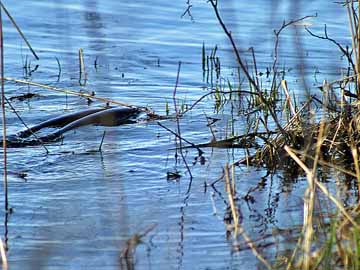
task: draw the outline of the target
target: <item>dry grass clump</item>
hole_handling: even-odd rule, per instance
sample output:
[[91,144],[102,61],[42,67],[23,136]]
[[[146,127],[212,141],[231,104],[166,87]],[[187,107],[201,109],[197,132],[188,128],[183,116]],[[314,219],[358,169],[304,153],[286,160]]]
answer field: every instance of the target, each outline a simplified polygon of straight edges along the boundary
[[[245,66],[231,33],[222,20],[216,0],[209,0],[219,23],[232,45],[235,57],[251,88],[248,100],[257,115],[258,121],[247,134],[225,140],[234,143],[240,140],[262,141],[262,146],[251,153],[251,149],[246,149],[248,154],[245,159],[238,161],[233,165],[246,165],[261,166],[271,172],[280,169],[289,177],[306,176],[307,188],[303,196],[303,222],[300,236],[293,250],[268,261],[259,251],[243,230],[242,220],[239,216],[239,207],[234,203],[240,200],[234,184],[229,176],[229,168],[225,166],[226,191],[228,196],[227,227],[237,241],[237,235],[242,235],[251,250],[267,269],[360,269],[360,109],[360,43],[359,2],[346,0],[342,3],[348,15],[352,44],[352,48],[346,48],[328,35],[326,27],[323,35],[316,34],[306,28],[310,35],[331,42],[338,47],[348,62],[348,72],[343,78],[329,83],[325,81],[317,94],[312,96],[300,107],[290,93],[283,77],[279,83],[277,67],[279,36],[284,29],[309,17],[308,16],[283,24],[275,34],[274,61],[271,72],[273,76],[271,90],[265,91],[259,85],[255,59],[254,62],[255,70],[251,71]],[[350,179],[354,184],[358,196],[346,208],[337,185],[326,186],[320,177],[324,171],[331,171],[332,175],[327,178],[343,185],[342,179]],[[285,125],[279,119],[279,105],[273,103],[280,88],[284,93],[285,99],[281,105],[281,110],[288,118]],[[269,128],[268,118],[276,129]],[[332,206],[321,208],[324,204]]]

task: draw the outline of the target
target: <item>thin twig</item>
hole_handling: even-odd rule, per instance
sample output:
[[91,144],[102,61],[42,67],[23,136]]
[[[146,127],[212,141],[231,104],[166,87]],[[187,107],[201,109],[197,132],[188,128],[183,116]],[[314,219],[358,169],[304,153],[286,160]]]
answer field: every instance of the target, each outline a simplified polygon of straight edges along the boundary
[[246,243],[249,247],[255,256],[264,264],[267,269],[272,269],[271,265],[266,260],[260,253],[252,240],[247,234],[244,229],[239,222],[238,209],[237,211],[234,198],[234,194],[235,190],[233,190],[230,184],[229,167],[227,163],[225,166],[225,172],[226,190],[228,194],[228,198],[231,210],[232,216],[234,220],[234,230],[235,228],[234,236],[236,240],[238,233],[243,237]]
[[28,41],[25,36],[22,32],[20,28],[19,28],[17,24],[11,15],[3,4],[1,0],[0,3],[0,4],[2,8],[14,26],[29,48],[33,55],[38,61],[39,59],[39,58],[36,53],[33,49],[31,45]]
[[281,27],[277,30],[274,30],[275,38],[274,55],[274,59],[272,68],[274,73],[274,76],[276,76],[276,68],[278,60],[278,54],[279,40],[281,32],[285,29],[291,25],[293,25],[302,21],[306,19],[311,18],[317,17],[317,14],[313,15],[309,15],[293,20],[291,20],[288,22],[283,21],[283,23]]
[[179,79],[181,67],[181,62],[179,62],[178,65],[177,75],[174,89],[173,94],[173,98],[174,108],[176,116],[178,116],[178,112],[179,114],[177,107],[176,97],[177,89],[179,83]]
[[4,77],[3,80],[18,83],[34,86],[42,88],[56,92],[73,95],[85,98],[93,99],[104,102],[108,104],[113,104],[131,108],[136,108],[141,111],[151,115],[156,115],[153,111],[146,107],[141,107],[133,105],[119,101],[116,101],[111,99],[95,96],[92,94],[85,93],[83,92],[79,92],[68,89],[60,88],[31,81],[27,81],[13,78],[9,77]]
[[260,86],[258,74],[256,59],[255,55],[255,51],[253,47],[251,47],[250,50],[252,54],[253,61],[255,74],[256,82],[257,85],[259,89],[260,87]]
[[8,268],[8,262],[6,254],[5,245],[5,244],[2,240],[1,238],[0,241],[0,252],[3,270],[7,270]]
[[186,5],[187,3],[187,7],[186,9],[181,16],[182,19],[186,14],[190,17],[191,21],[194,21],[194,18],[191,12],[191,10],[193,6],[190,1],[191,0],[187,0]]
[[3,34],[2,15],[1,8],[0,11],[0,64],[1,86],[1,101],[2,113],[3,143],[3,160],[4,170],[3,174],[4,186],[5,203],[4,201],[5,210],[7,213],[9,209],[8,202],[8,190],[7,169],[7,143],[6,139],[7,135],[6,130],[7,129],[6,122],[5,101],[4,76],[4,57],[3,38]]
[[235,240],[237,237],[239,225],[239,220],[238,211],[235,204],[234,196],[234,192],[236,192],[232,189],[229,173],[229,166],[230,165],[226,164],[224,169],[225,173],[225,180],[226,186],[225,184],[226,191],[228,195],[228,198],[231,210],[232,216],[234,223],[234,230],[235,228],[234,235]]
[[[343,206],[343,203],[339,202],[328,190],[326,187],[315,178],[314,181],[316,185],[336,206],[340,211],[349,221],[355,227],[359,230],[360,230],[360,226],[349,214]],[[312,173],[310,169],[304,164],[302,160],[297,157],[294,152],[290,147],[286,146],[284,148],[286,151],[294,160],[305,172],[305,173],[310,175]]]
[[[241,135],[239,135],[224,139],[215,141],[211,141],[206,143],[194,144],[184,139],[182,139],[190,144],[190,146],[186,146],[182,148],[189,148],[194,147],[192,148],[207,147],[214,147],[212,148],[221,147],[227,148],[230,147],[235,147],[234,143],[236,142],[234,141],[245,140],[253,140],[257,137],[269,143],[267,139],[263,136],[265,135],[269,135],[267,136],[278,134],[278,132],[276,131],[267,131],[263,132],[254,132]],[[244,148],[242,147],[240,146],[240,148]]]
[[32,130],[25,122],[12,105],[10,101],[5,96],[5,99],[7,103],[10,107],[17,117],[19,119],[26,129],[30,131],[31,135],[33,135],[37,141],[39,141],[42,147],[45,149],[47,155],[49,153],[48,149],[38,136],[33,132],[32,131]]
[[85,63],[83,54],[83,50],[81,47],[79,50],[79,83],[80,86],[85,86],[87,81],[87,74],[85,70]]
[[239,51],[232,36],[232,34],[227,28],[220,15],[218,8],[218,1],[216,0],[209,0],[209,1],[212,6],[216,16],[224,32],[228,38],[233,48],[233,52],[235,53],[236,59],[238,63],[243,71],[246,77],[249,82],[256,90],[259,96],[260,100],[265,106],[268,110],[276,125],[282,135],[286,138],[287,138],[287,134],[283,128],[282,127],[274,110],[274,109],[268,101],[264,96],[261,90],[252,77],[242,59],[241,59]]
[[[181,138],[181,133],[180,124],[179,120],[180,116],[177,106],[176,97],[177,89],[179,82],[180,73],[181,67],[181,62],[179,62],[178,67],[176,81],[173,93],[173,99],[175,112],[176,118],[177,129],[177,133]],[[184,163],[186,167],[190,177],[190,181],[189,186],[187,193],[189,193],[193,177],[189,166],[188,165],[182,150],[182,141],[180,138],[179,142],[180,148],[180,153]]]
[[327,40],[331,42],[336,45],[346,58],[351,65],[354,71],[356,71],[356,68],[353,61],[351,55],[351,51],[349,54],[349,51],[344,48],[341,44],[334,39],[329,37],[327,31],[327,26],[325,23],[324,30],[324,36],[321,36],[314,33],[307,27],[305,27],[305,29],[310,35],[319,39]]
[[[355,73],[357,74],[359,73],[358,58],[357,60],[358,55],[357,50],[358,49],[356,45],[357,43],[355,31],[355,27],[354,16],[352,16],[353,12],[352,11],[353,5],[353,1],[351,1],[351,6],[350,4],[349,6],[350,1],[346,0],[347,13],[348,15],[350,32],[351,32],[352,43],[352,47],[354,51],[355,67]],[[356,91],[359,98],[360,91],[359,93],[359,82],[360,78],[358,76],[357,80],[357,84]]]
[[58,66],[58,81],[59,83],[62,71],[61,65],[59,60],[56,56],[55,58],[56,59]]
[[[318,162],[320,165],[325,166],[332,169],[336,170],[342,173],[355,178],[357,177],[356,173],[353,172],[345,169],[341,167],[323,160],[319,159]],[[314,157],[310,155],[294,149],[291,150],[295,153],[295,154],[300,155],[306,158],[312,159],[312,160],[316,159]]]
[[[174,135],[181,140],[182,140],[187,143],[191,145],[191,147],[196,148],[198,151],[200,157],[204,152],[200,149],[198,145],[196,145],[193,143],[182,137],[177,133],[173,131],[159,122],[157,122],[157,124]],[[182,147],[185,148],[187,147]]]
[[223,91],[215,90],[217,91],[212,91],[207,93],[202,96],[197,100],[188,108],[182,112],[181,111],[181,115],[183,115],[191,110],[199,103],[205,98],[211,95],[220,94],[231,94],[235,93],[240,94],[246,94],[258,96],[260,95],[256,92],[244,90],[239,90]]
[[106,130],[104,130],[103,134],[99,147],[98,151],[101,152],[102,151],[102,147],[104,139],[106,134]]
[[290,108],[290,110],[292,114],[293,115],[297,114],[296,113],[295,109],[291,101],[291,98],[287,84],[287,81],[286,80],[282,80],[281,83],[281,85],[285,93],[286,97],[286,101],[288,104]]

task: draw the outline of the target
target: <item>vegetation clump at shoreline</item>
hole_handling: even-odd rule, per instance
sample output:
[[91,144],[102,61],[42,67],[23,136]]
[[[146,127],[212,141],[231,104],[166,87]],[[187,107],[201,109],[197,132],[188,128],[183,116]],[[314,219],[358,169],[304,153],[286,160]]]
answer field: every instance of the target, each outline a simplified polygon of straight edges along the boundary
[[[360,260],[360,222],[359,218],[360,182],[360,115],[359,111],[360,89],[360,29],[358,14],[359,6],[357,2],[347,1],[343,4],[349,16],[352,49],[346,48],[329,36],[325,27],[324,36],[317,35],[305,27],[311,36],[331,42],[337,46],[348,62],[348,74],[333,83],[325,81],[317,94],[308,96],[308,100],[301,105],[290,92],[284,78],[279,77],[277,64],[280,33],[290,25],[298,23],[312,16],[306,16],[283,24],[275,33],[274,61],[271,72],[273,77],[271,89],[267,91],[262,88],[257,79],[256,61],[254,56],[252,72],[244,63],[231,32],[222,19],[219,8],[219,1],[209,0],[219,24],[230,41],[236,60],[251,89],[248,100],[253,110],[262,115],[260,124],[244,135],[226,139],[235,143],[239,138],[251,141],[258,140],[262,142],[260,147],[244,146],[249,154],[243,159],[236,162],[230,167],[226,164],[224,177],[229,206],[226,221],[235,239],[241,235],[254,254],[263,264],[266,269],[358,269]],[[236,191],[234,176],[234,166],[260,166],[271,173],[281,172],[291,180],[302,176],[307,180],[308,185],[303,197],[303,210],[304,220],[298,241],[291,253],[285,253],[277,259],[263,257],[255,244],[244,231],[237,203],[240,193]],[[358,195],[353,204],[344,208],[342,198],[332,194],[321,178],[322,172],[332,170],[332,178],[337,181],[347,179],[353,182]],[[279,106],[273,97],[278,95],[278,91],[283,91],[285,98]],[[284,126],[279,119],[278,111],[285,112],[288,120]],[[321,205],[327,201],[335,207],[323,209]],[[268,119],[275,125],[276,130],[269,128]],[[217,147],[215,142],[207,146]]]

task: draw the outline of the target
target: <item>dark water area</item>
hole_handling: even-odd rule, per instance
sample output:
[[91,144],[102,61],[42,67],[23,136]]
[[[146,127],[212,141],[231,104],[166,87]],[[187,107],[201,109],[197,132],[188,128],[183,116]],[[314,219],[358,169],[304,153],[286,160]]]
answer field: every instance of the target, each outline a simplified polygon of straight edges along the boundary
[[[10,149],[8,155],[10,204],[14,211],[6,220],[3,211],[0,236],[7,241],[10,269],[134,269],[120,264],[120,256],[129,238],[154,226],[143,238],[134,255],[135,269],[264,269],[241,238],[236,241],[226,236],[226,227],[223,221],[227,205],[223,182],[217,185],[218,192],[204,186],[221,177],[225,163],[231,163],[244,157],[245,151],[241,149],[205,149],[205,164],[195,163],[197,150],[187,149],[186,155],[193,177],[192,183],[182,159],[174,150],[176,145],[174,136],[153,121],[115,127],[87,126],[67,133],[63,142],[48,145],[49,155],[41,146]],[[15,19],[41,59],[36,61],[8,19],[4,18],[5,54],[5,75],[77,91],[95,91],[97,96],[109,98],[138,106],[147,106],[164,116],[167,104],[174,113],[173,94],[179,61],[181,61],[180,79],[177,91],[178,103],[190,105],[212,88],[213,82],[203,79],[201,52],[204,42],[208,54],[217,44],[222,66],[221,77],[232,82],[237,82],[235,58],[228,41],[222,31],[207,0],[192,1],[191,15],[181,16],[187,8],[186,1],[116,1],[112,0],[56,1],[37,1],[23,0],[3,2]],[[329,35],[340,43],[351,45],[346,12],[340,5],[327,1],[243,1],[227,1],[220,4],[220,10],[246,60],[251,66],[249,47],[255,48],[258,69],[263,72],[273,63],[274,30],[279,28],[283,21],[316,14],[316,18],[306,19],[314,33],[323,34],[323,28],[326,23]],[[303,192],[306,186],[305,178],[288,184],[281,175],[267,176],[264,169],[240,167],[236,169],[236,184],[242,198],[253,188],[254,203],[240,202],[244,228],[259,246],[265,257],[272,259],[278,250],[284,250],[292,244],[291,240],[273,233],[302,225]],[[338,78],[346,66],[335,45],[313,38],[300,25],[286,29],[280,39],[279,64],[289,70],[286,79],[298,95],[304,95],[305,87],[312,92],[325,79],[330,81]],[[97,101],[88,106],[86,99],[20,84],[6,83],[6,94],[8,98],[30,92],[39,95],[29,100],[11,102],[14,107],[29,126],[33,125],[50,117],[104,105]],[[230,123],[229,111],[216,113],[213,100],[208,98],[180,120],[182,136],[195,143],[206,143],[212,138],[205,115],[222,118],[215,127],[218,138],[224,138],[230,134],[233,126],[237,134],[242,134],[246,128],[240,117],[235,124]],[[86,87],[79,84],[78,49],[83,48],[87,77]],[[7,118],[9,134],[24,129],[17,116],[8,109]],[[162,124],[175,131],[176,123],[172,120],[161,120]],[[167,178],[168,173],[177,172],[183,177],[175,180]],[[98,149],[104,130],[106,134],[101,153],[93,150]],[[26,180],[16,176],[18,172],[26,173]],[[235,244],[240,246],[240,252],[234,249]],[[56,58],[62,67],[60,72]]]

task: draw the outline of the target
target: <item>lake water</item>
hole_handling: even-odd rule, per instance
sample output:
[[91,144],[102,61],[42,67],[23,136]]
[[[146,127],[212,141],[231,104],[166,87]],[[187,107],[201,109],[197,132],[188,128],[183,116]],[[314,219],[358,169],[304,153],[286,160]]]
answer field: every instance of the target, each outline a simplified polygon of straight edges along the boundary
[[[235,251],[233,240],[226,237],[226,229],[223,219],[227,205],[223,182],[216,185],[218,191],[203,187],[221,177],[224,165],[244,158],[244,151],[233,149],[204,149],[205,164],[193,163],[198,151],[189,149],[185,153],[193,176],[191,184],[189,175],[179,155],[173,150],[176,146],[174,136],[153,121],[115,127],[85,127],[66,134],[64,142],[48,145],[49,155],[40,146],[14,149],[9,149],[9,193],[10,205],[14,211],[2,225],[1,238],[7,240],[10,269],[133,269],[131,265],[122,265],[119,259],[128,239],[154,225],[134,252],[134,269],[264,269],[263,265],[256,259],[243,240],[239,237],[240,251]],[[204,0],[191,1],[192,20],[187,14],[181,17],[187,7],[186,1],[130,1],[126,0],[40,1],[2,1],[15,19],[41,59],[36,61],[8,19],[4,18],[5,52],[5,75],[78,91],[95,91],[96,95],[140,106],[147,106],[164,116],[167,103],[172,114],[174,110],[172,99],[179,61],[182,62],[177,96],[179,104],[191,104],[210,90],[211,82],[203,79],[201,52],[204,42],[208,55],[217,44],[224,79],[236,80],[236,64],[231,48],[216,19],[209,3]],[[242,1],[223,1],[220,11],[238,43],[242,53],[251,66],[248,48],[255,47],[258,69],[263,72],[272,64],[274,39],[273,30],[279,28],[283,21],[317,13],[318,17],[307,20],[314,32],[321,34],[326,23],[330,36],[340,42],[350,45],[346,12],[340,5],[327,1],[295,1]],[[290,183],[279,176],[266,176],[266,170],[241,167],[236,169],[237,190],[242,198],[252,188],[259,187],[250,193],[256,200],[252,203],[240,201],[244,227],[259,247],[263,255],[271,261],[278,250],[285,250],[292,241],[277,236],[273,231],[295,227],[302,224],[302,195],[307,182],[303,179]],[[310,37],[301,26],[287,28],[281,37],[279,64],[291,70],[287,76],[289,83],[298,94],[302,95],[301,64],[305,66],[306,86],[312,90],[325,79],[337,79],[344,64],[336,47],[330,43]],[[31,92],[40,96],[24,101],[13,101],[12,104],[28,125],[68,112],[75,112],[89,107],[85,99],[19,84],[6,83],[6,96],[10,97]],[[180,120],[182,136],[195,143],[205,143],[212,139],[205,115],[222,118],[215,127],[219,139],[230,133],[227,110],[218,116],[215,112],[213,99],[208,98]],[[85,87],[79,84],[78,48],[83,48],[88,79]],[[7,113],[8,134],[24,128],[10,108]],[[174,120],[161,120],[162,124],[173,130],[177,128]],[[167,179],[167,174],[178,171],[182,176],[178,180]],[[236,134],[244,132],[244,124],[240,120],[236,125]],[[106,134],[101,152],[94,152],[99,146],[104,130]],[[14,174],[19,172],[27,173],[26,181]],[[90,107],[102,106],[101,102],[93,102]],[[26,71],[23,67],[25,62],[31,66]],[[56,58],[62,67],[60,72]],[[37,70],[29,73],[38,64]]]

